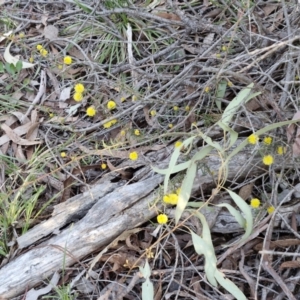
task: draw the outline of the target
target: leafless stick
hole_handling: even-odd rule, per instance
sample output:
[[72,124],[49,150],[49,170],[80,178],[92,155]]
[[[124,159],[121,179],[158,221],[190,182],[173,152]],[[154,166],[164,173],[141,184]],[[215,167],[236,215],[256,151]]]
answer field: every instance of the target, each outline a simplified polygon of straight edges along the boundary
[[30,114],[36,104],[40,101],[41,97],[45,94],[46,88],[46,74],[44,70],[41,71],[41,76],[40,85],[38,93],[34,99],[32,103],[25,114],[24,115],[21,120],[21,124],[22,123],[24,122],[26,117]]

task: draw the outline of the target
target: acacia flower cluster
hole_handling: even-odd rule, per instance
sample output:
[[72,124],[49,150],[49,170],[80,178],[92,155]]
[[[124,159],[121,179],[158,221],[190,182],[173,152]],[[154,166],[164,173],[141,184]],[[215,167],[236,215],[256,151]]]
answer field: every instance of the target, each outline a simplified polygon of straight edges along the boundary
[[285,147],[281,146],[278,146],[277,149],[277,154],[279,155],[283,155],[286,151]]
[[182,143],[181,141],[176,141],[174,145],[175,147],[176,148],[177,148],[181,147]]
[[166,224],[168,221],[168,216],[165,214],[159,214],[157,217],[157,222],[160,224]]
[[267,145],[271,145],[273,139],[271,138],[273,137],[267,136],[266,136],[263,141],[265,141],[263,142]]
[[263,163],[268,166],[272,164],[273,164],[274,160],[273,156],[269,154],[270,155],[265,155],[263,158]]
[[267,209],[268,214],[272,214],[275,210],[275,207],[273,206],[269,206]]
[[82,101],[83,97],[83,93],[85,89],[84,85],[80,83],[79,83],[77,84],[76,84],[74,88],[75,92],[73,96],[73,99],[78,102]]
[[114,120],[109,121],[102,126],[105,128],[109,128],[115,124],[117,123],[117,119],[112,119]]
[[111,100],[109,102],[108,100],[107,107],[109,110],[112,110],[116,108],[116,104],[115,101]]
[[250,204],[252,208],[258,208],[260,205],[260,200],[256,198],[252,198],[254,199],[251,199]]
[[72,57],[68,56],[65,56],[64,59],[64,64],[68,65],[72,64]]
[[60,155],[63,159],[64,158],[67,156],[66,152],[61,152]]
[[151,110],[150,113],[150,114],[152,117],[156,116],[156,111],[155,110]]
[[95,116],[96,112],[96,110],[94,106],[91,106],[87,108],[86,113],[89,117],[91,117]]
[[138,153],[135,151],[131,152],[130,151],[129,158],[129,159],[133,160],[133,161],[138,159]]
[[259,138],[258,135],[254,134],[252,134],[247,138],[248,142],[249,143],[254,145],[258,143]]
[[175,205],[178,203],[178,195],[174,193],[170,193],[172,194],[168,194],[163,197],[163,201],[168,204]]
[[139,129],[135,129],[134,132],[134,133],[136,136],[140,136],[140,130]]
[[39,44],[39,45],[36,46],[36,49],[41,53],[39,54],[43,57],[47,57],[48,53],[48,51],[47,50],[43,48],[43,46]]

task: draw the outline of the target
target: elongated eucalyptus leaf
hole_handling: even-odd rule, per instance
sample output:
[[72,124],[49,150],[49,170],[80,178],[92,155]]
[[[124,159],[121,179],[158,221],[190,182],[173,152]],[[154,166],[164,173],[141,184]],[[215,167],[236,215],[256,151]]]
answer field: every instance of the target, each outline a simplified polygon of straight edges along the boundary
[[195,162],[199,161],[203,159],[205,157],[212,151],[213,147],[211,146],[206,146],[202,148],[200,149],[202,150],[200,150],[193,156],[192,161]]
[[220,204],[215,206],[222,207],[226,207],[229,211],[231,214],[232,215],[234,216],[236,220],[242,228],[245,228],[246,222],[245,218],[241,215],[241,213],[229,204],[225,203],[224,204]]
[[205,273],[209,282],[214,286],[216,287],[217,286],[217,282],[214,275],[217,269],[216,268],[217,259],[214,253],[214,249],[204,241],[205,240],[193,232],[189,231],[191,232],[193,244],[195,249],[196,253],[200,255],[204,255],[205,259],[205,263],[204,267]]
[[239,208],[243,213],[246,220],[245,229],[245,233],[242,237],[241,241],[243,241],[249,237],[252,232],[253,228],[253,217],[252,212],[250,207],[240,196],[233,192],[229,190],[227,190],[233,200]]
[[229,127],[220,121],[219,120],[218,124],[223,130],[225,132],[229,132],[230,138],[229,148],[232,147],[238,138],[238,133],[233,130]]
[[201,137],[207,144],[211,146],[217,150],[221,152],[222,150],[222,148],[218,142],[211,141],[213,140],[212,139],[203,133],[201,132],[198,133]]
[[204,202],[188,202],[187,205],[189,207],[198,208],[204,205],[206,203]]
[[230,293],[238,300],[247,300],[246,296],[243,293],[233,282],[228,279],[224,278],[224,275],[218,270],[216,270],[215,275],[215,277],[219,284]]
[[244,103],[254,97],[255,94],[250,94],[254,84],[252,83],[239,92],[235,98],[231,100],[229,104],[223,112],[221,122],[226,125],[228,126],[231,121],[232,117],[235,115],[237,110],[238,110],[242,103]]
[[177,224],[184,210],[185,209],[190,197],[193,185],[194,179],[196,175],[197,167],[196,163],[194,163],[191,161],[190,165],[187,170],[184,180],[183,180],[180,192],[178,196],[178,202],[176,207],[175,216],[175,220],[176,224]]
[[177,160],[180,155],[180,151],[182,148],[183,147],[187,148],[194,139],[196,137],[194,136],[187,139],[182,143],[181,147],[175,148],[170,160],[169,167],[167,170],[167,172],[164,179],[164,194],[166,194],[168,189],[168,185],[170,176],[172,173],[176,165]]
[[207,246],[208,251],[204,252],[205,258],[205,271],[208,279],[211,284],[215,284],[214,274],[216,270],[216,267],[217,259],[215,255],[214,248],[211,237],[210,229],[205,217],[203,214],[197,211],[194,211],[194,214],[200,219],[202,226],[202,238],[205,243]]
[[145,279],[145,281],[142,285],[142,300],[153,300],[154,298],[154,287],[152,282],[150,281],[151,269],[147,260],[144,267],[140,267],[140,271]]
[[215,101],[217,106],[220,111],[221,109],[221,102],[220,100],[224,98],[227,86],[227,81],[223,80],[222,80],[218,83],[216,95],[216,99]]
[[[193,156],[192,160],[176,165],[174,167],[171,173],[172,174],[177,173],[188,168],[192,161],[194,161],[195,162],[200,160],[207,156],[211,151],[214,148],[210,146],[206,146],[202,148]],[[154,166],[152,166],[152,169],[156,172],[163,175],[169,173],[169,168],[167,169],[160,169]]]
[[[174,167],[172,172],[170,173],[172,174],[177,173],[183,170],[187,169],[190,164],[191,161],[189,159],[189,161],[179,164]],[[159,174],[165,175],[166,174],[167,174],[169,169],[160,169],[154,166],[152,166],[152,169]]]

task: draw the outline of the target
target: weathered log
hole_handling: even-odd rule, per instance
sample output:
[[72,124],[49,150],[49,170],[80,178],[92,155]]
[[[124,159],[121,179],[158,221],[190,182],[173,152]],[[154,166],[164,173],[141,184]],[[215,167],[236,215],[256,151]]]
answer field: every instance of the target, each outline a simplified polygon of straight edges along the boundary
[[[122,186],[118,184],[106,183],[106,188],[103,184],[94,187],[90,190],[69,200],[64,204],[59,205],[55,210],[53,219],[40,224],[38,229],[32,228],[27,235],[27,239],[32,234],[35,242],[42,237],[56,231],[70,222],[74,222],[67,228],[62,229],[61,232],[29,250],[4,266],[0,271],[0,297],[10,298],[20,294],[44,280],[56,271],[73,264],[90,253],[106,245],[113,239],[125,231],[136,227],[157,215],[157,210],[149,210],[149,204],[158,196],[153,192],[162,181],[164,177],[148,172],[148,179],[132,184]],[[249,175],[254,176],[265,172],[260,157],[256,157],[246,149],[246,150],[237,154],[228,166],[228,179],[238,182]],[[213,153],[204,160],[205,166],[198,169],[196,178],[193,187],[193,193],[199,193],[199,189],[213,188],[215,184],[222,161],[217,153]],[[28,244],[24,238],[20,237],[18,241],[21,248]],[[167,159],[159,167],[164,167],[168,161]],[[45,230],[44,234],[40,233],[41,227]],[[231,219],[230,223],[231,231],[233,224]],[[149,165],[144,168],[150,170]],[[87,203],[81,205],[81,201]],[[79,220],[75,223],[75,217]],[[58,225],[54,225],[57,219]],[[283,166],[279,164],[279,169]],[[48,226],[53,226],[49,230]]]

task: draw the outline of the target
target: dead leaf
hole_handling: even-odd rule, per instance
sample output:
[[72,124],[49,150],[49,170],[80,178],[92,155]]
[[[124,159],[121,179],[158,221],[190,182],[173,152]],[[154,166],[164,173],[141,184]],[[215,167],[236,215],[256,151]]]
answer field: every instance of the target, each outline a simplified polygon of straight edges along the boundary
[[9,142],[4,143],[1,147],[1,151],[4,156],[6,154],[9,147]]
[[20,112],[10,112],[10,114],[14,115],[21,123],[21,120],[23,120],[23,124],[29,123],[30,122],[29,118],[22,113]]
[[53,87],[54,87],[55,95],[56,96],[54,99],[54,100],[58,98],[56,98],[57,97],[59,97],[60,93],[60,87],[58,79],[54,75],[49,69],[46,69],[46,72],[48,76],[49,77]]
[[27,133],[26,135],[26,139],[30,141],[34,141],[37,137],[38,133],[38,128],[40,124],[38,123],[33,123],[30,128],[29,128]]
[[205,18],[213,18],[217,17],[221,12],[222,14],[223,9],[219,8],[216,8],[212,10],[207,13],[205,13]]
[[64,101],[70,98],[71,93],[71,89],[73,88],[69,87],[66,87],[68,88],[64,88],[61,92],[59,97],[59,101]]
[[270,14],[278,8],[278,4],[274,4],[268,3],[268,4],[263,7],[262,6],[262,11],[263,11],[265,16],[269,16]]
[[143,109],[144,114],[146,121],[147,122],[149,126],[153,127],[153,121],[149,116],[149,109],[146,105]]
[[49,15],[48,14],[44,14],[43,16],[42,14],[41,21],[44,26],[47,26],[47,22]]
[[19,145],[27,146],[32,145],[40,144],[43,142],[41,141],[31,141],[24,139],[20,138],[12,129],[5,124],[2,124],[1,129],[6,133],[10,140],[11,140],[15,143]]
[[21,161],[26,161],[26,157],[23,151],[21,146],[19,144],[16,148],[15,155],[16,158]]
[[251,183],[246,185],[241,188],[238,194],[239,194],[239,195],[243,200],[247,200],[250,196],[252,193],[253,188],[254,184],[254,182]]
[[80,60],[85,60],[85,58],[81,51],[76,48],[77,47],[72,47],[72,48],[68,50],[68,54],[79,59]]
[[34,123],[38,122],[38,114],[36,109],[34,109],[33,111],[32,109],[31,116],[31,122]]
[[162,18],[175,21],[181,21],[181,18],[177,15],[172,13],[158,12],[160,13],[156,13],[156,15]]
[[[30,122],[18,127],[13,130],[15,134],[20,136],[26,134],[31,125],[31,122]],[[5,134],[0,137],[0,146],[3,145],[11,140],[8,136],[9,135]]]
[[284,262],[281,264],[279,269],[281,270],[285,268],[300,268],[300,262],[298,261],[287,261],[285,262]]

